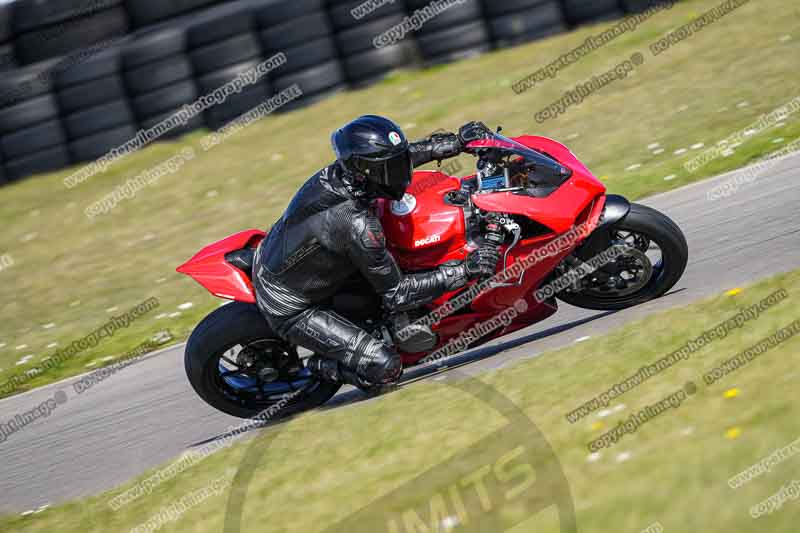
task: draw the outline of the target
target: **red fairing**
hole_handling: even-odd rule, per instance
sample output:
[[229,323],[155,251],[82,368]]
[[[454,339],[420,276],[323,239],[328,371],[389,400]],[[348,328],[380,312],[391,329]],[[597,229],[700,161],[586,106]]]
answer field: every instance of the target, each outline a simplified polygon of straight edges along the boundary
[[[605,194],[607,188],[562,144],[544,137],[534,136],[523,136],[512,139],[521,144],[550,155],[572,170],[573,174],[569,180],[551,195],[545,198],[535,198],[519,196],[509,192],[502,192],[473,196],[473,203],[483,211],[516,214],[535,220],[551,229],[557,234],[564,233],[572,227],[578,217],[597,197]],[[469,148],[488,147],[504,147],[503,141],[495,139],[488,139],[470,143]]]
[[[511,287],[497,288],[481,295],[474,299],[471,306],[474,310],[490,313],[496,313],[514,304],[523,295],[531,307],[537,304],[532,298],[533,294],[552,271],[560,263],[580,244],[585,236],[596,228],[605,205],[605,197],[599,197],[593,201],[581,215],[574,221],[575,225],[586,224],[586,233],[582,237],[572,241],[557,254],[549,255],[537,261],[526,270],[522,287]],[[509,255],[508,264],[510,266],[517,262],[523,262],[525,258],[536,257],[536,252],[547,248],[548,244],[563,238],[572,227],[565,232],[543,238],[523,240]],[[497,271],[502,271],[504,266],[500,265]]]
[[255,293],[248,275],[241,270],[226,261],[225,254],[250,247],[255,247],[265,236],[265,232],[258,230],[248,230],[236,234],[207,246],[175,270],[191,277],[213,294],[221,298],[249,303],[255,303]]
[[[389,247],[401,267],[407,271],[431,269],[449,260],[465,258],[470,248],[466,237],[464,215],[462,209],[445,203],[447,193],[461,188],[460,180],[435,172],[416,172],[406,198],[400,203],[381,202],[381,216]],[[606,187],[563,145],[546,137],[522,136],[511,140],[551,156],[572,171],[572,176],[560,187],[544,199],[504,192],[472,195],[473,204],[485,212],[517,214],[533,220],[551,229],[550,233],[522,240],[510,254],[508,260],[509,266],[545,249],[548,245],[580,224],[586,224],[586,235],[595,229],[604,208]],[[552,304],[536,302],[534,295],[536,290],[559,263],[579,245],[584,235],[554,254],[549,254],[527,269],[520,286],[497,288],[479,295],[470,302],[472,313],[456,314],[442,319],[432,327],[439,334],[441,346],[476,324],[488,320],[523,299],[528,308],[506,327],[491,334],[489,338],[497,338],[542,320],[556,311]],[[469,148],[489,147],[514,148],[512,143],[496,138],[470,143]],[[433,309],[452,299],[455,293],[448,293],[435,300],[429,307]],[[404,364],[413,364],[426,355],[403,353]],[[499,264],[498,272],[505,267]]]
[[403,201],[393,204],[387,201],[380,201],[379,212],[387,241],[387,247],[395,258],[401,268],[407,271],[433,269],[447,260],[461,259],[465,256],[466,230],[463,211],[459,208],[445,203],[444,198],[448,192],[458,190],[461,185],[460,180],[435,171],[419,171],[415,173],[407,194]]

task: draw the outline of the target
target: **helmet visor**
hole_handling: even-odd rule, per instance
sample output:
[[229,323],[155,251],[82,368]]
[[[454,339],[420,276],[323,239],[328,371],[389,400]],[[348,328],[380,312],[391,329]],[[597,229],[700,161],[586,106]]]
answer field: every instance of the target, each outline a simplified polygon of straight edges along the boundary
[[373,160],[362,158],[361,165],[368,180],[378,187],[381,191],[391,198],[397,200],[401,200],[411,182],[413,169],[410,153],[407,151],[403,151],[395,155],[385,159]]

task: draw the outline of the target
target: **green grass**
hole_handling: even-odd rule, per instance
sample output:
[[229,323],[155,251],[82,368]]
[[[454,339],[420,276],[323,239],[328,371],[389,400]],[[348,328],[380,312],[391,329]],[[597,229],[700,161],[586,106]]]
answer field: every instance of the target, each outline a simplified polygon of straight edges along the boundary
[[[800,457],[791,458],[772,471],[733,491],[726,480],[800,436],[797,406],[799,337],[792,338],[713,386],[704,386],[701,376],[719,363],[799,318],[795,302],[800,288],[800,270],[765,280],[734,295],[725,294],[632,323],[601,337],[482,375],[480,382],[513,402],[523,415],[539,428],[556,453],[572,491],[580,533],[638,532],[657,521],[668,531],[793,533],[800,503],[788,501],[783,509],[767,518],[751,520],[748,510],[800,475]],[[0,519],[0,529],[34,533],[54,530],[85,533],[129,530],[172,502],[224,475],[232,466],[253,475],[244,498],[242,532],[318,531],[371,503],[380,516],[416,507],[427,509],[431,496],[461,479],[454,470],[471,472],[483,464],[492,464],[520,443],[536,443],[526,423],[511,426],[510,439],[492,439],[485,449],[475,450],[473,444],[509,425],[512,412],[486,394],[470,395],[475,386],[430,381],[411,385],[380,399],[330,411],[308,413],[212,456],[155,489],[153,493],[112,513],[107,502],[132,484],[108,493],[49,509],[37,515]],[[610,405],[624,407],[603,419],[596,413],[573,425],[566,421],[565,414],[615,383],[760,300],[782,287],[790,296],[723,339],[710,343],[689,358],[647,381]],[[668,411],[624,438],[594,462],[588,460],[587,444],[631,414],[679,389],[692,379],[700,390],[676,410]],[[222,531],[228,490],[161,530],[199,533]],[[553,508],[533,516],[524,505],[513,504],[501,510],[505,519],[523,521],[513,532],[558,532]],[[538,495],[549,494],[548,478],[537,469]],[[473,446],[471,460],[449,460]],[[398,488],[405,489],[388,504],[381,497]],[[424,483],[408,483],[430,469]],[[472,518],[480,515],[475,504],[468,507]],[[617,460],[620,453],[630,454],[626,462]],[[505,487],[519,485],[520,475]],[[348,530],[376,532],[373,527]],[[732,428],[738,428],[736,439],[729,436]],[[735,387],[736,397],[724,394]],[[490,500],[498,503],[496,488]]]
[[[46,347],[56,341],[62,346],[87,334],[107,320],[110,308],[126,309],[153,295],[161,299],[161,309],[140,320],[123,333],[26,384],[25,389],[87,370],[86,364],[102,365],[101,357],[118,354],[168,327],[178,339],[186,337],[193,326],[218,303],[190,280],[175,273],[174,268],[206,244],[243,229],[269,227],[304,180],[332,159],[328,136],[333,129],[362,113],[380,113],[394,118],[415,138],[440,128],[454,129],[477,118],[492,126],[502,124],[508,134],[540,133],[566,142],[613,191],[635,199],[740,166],[800,137],[798,116],[742,145],[732,157],[720,159],[689,176],[681,164],[699,149],[677,158],[672,152],[701,142],[710,146],[797,96],[796,70],[800,44],[800,7],[780,0],[753,1],[658,57],[647,56],[647,46],[661,35],[718,4],[716,0],[688,1],[660,14],[536,88],[516,96],[511,85],[609,25],[589,27],[537,43],[422,72],[401,72],[369,89],[341,94],[305,110],[265,119],[220,146],[189,163],[177,174],[166,176],[108,214],[88,221],[82,210],[126,180],[174,155],[181,146],[198,145],[202,132],[145,149],[73,189],[65,189],[61,181],[72,170],[23,181],[2,189],[0,255],[8,252],[16,263],[0,272],[0,382],[35,365],[52,351]],[[607,69],[641,49],[649,59],[633,76],[608,86],[558,118],[539,126],[533,114],[560,97],[563,91]],[[195,305],[175,317],[155,317],[175,313],[184,301]],[[653,156],[646,146],[657,141],[666,151]],[[25,355],[35,356],[26,366],[14,364]],[[474,164],[465,156],[465,172]],[[634,171],[624,170],[634,164],[643,165]],[[781,136],[786,143],[771,143]]]

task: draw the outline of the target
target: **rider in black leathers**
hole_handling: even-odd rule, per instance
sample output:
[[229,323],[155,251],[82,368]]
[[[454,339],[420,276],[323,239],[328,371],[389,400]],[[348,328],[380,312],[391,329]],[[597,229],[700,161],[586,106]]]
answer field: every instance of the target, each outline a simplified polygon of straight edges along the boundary
[[398,126],[387,118],[368,115],[351,122],[334,133],[332,141],[338,160],[310,178],[297,193],[282,216],[272,227],[257,251],[253,271],[258,306],[275,333],[284,339],[315,352],[306,365],[312,372],[328,381],[353,384],[365,390],[374,389],[396,381],[403,371],[399,355],[385,343],[331,310],[326,304],[352,274],[359,271],[381,298],[384,309],[390,313],[408,310],[428,303],[444,293],[464,286],[469,279],[494,274],[499,258],[496,247],[485,246],[471,253],[466,261],[446,264],[430,272],[403,275],[387,249],[381,224],[372,207],[373,200],[379,197],[401,200],[411,180],[413,168],[434,161],[457,156],[467,142],[481,137],[488,131],[482,123],[471,123],[461,128],[459,134],[436,134],[418,143],[409,143]]

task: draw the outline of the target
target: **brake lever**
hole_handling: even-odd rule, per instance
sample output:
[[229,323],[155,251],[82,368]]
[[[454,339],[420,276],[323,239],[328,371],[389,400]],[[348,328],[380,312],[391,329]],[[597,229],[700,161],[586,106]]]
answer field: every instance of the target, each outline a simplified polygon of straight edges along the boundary
[[[503,227],[514,235],[513,241],[507,248],[503,257],[503,271],[508,270],[508,257],[510,252],[516,247],[520,240],[521,236],[521,228],[517,223],[512,221],[505,225]],[[507,287],[514,287],[521,286],[525,275],[525,270],[523,270],[518,279],[514,282],[503,282],[495,284],[492,288]]]

